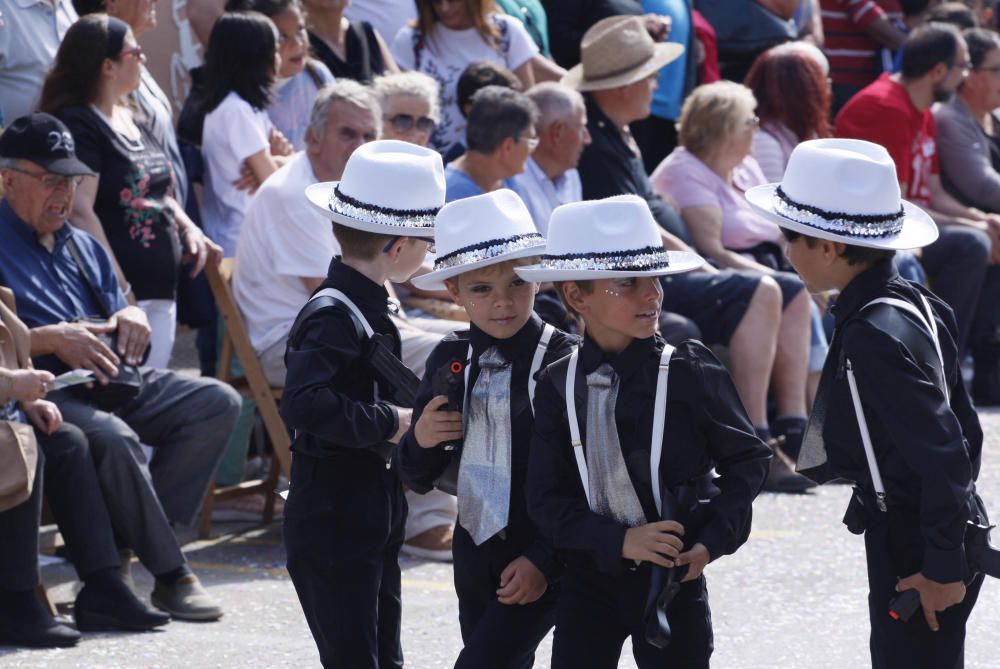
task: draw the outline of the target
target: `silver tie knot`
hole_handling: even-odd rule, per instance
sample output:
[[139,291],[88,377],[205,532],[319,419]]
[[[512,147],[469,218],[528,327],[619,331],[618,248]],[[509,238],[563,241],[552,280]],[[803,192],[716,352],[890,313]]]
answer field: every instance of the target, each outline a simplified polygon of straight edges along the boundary
[[617,383],[618,377],[612,366],[608,363],[602,363],[595,371],[587,375],[586,380],[589,387],[596,387],[611,388]]
[[492,346],[479,356],[478,363],[480,369],[500,369],[509,366],[511,363],[503,355],[496,346]]

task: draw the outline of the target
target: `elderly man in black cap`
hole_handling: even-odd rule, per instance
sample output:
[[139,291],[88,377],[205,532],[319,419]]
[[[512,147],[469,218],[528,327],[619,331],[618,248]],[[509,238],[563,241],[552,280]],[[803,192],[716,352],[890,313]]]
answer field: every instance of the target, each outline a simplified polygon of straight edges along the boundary
[[[168,523],[192,523],[213,478],[227,439],[238,417],[241,402],[234,390],[214,380],[182,377],[170,371],[140,367],[151,333],[144,312],[127,302],[116,279],[108,253],[94,238],[66,223],[77,184],[90,170],[75,158],[73,137],[61,122],[47,114],[37,113],[15,120],[0,138],[0,169],[5,195],[0,204],[0,283],[15,292],[19,316],[31,329],[31,352],[36,367],[58,375],[74,369],[92,375],[93,385],[56,390],[48,395],[68,422],[77,426],[87,435],[116,535],[136,553],[156,579],[151,602],[178,619],[213,620],[222,616],[222,608],[209,596],[188,566]],[[141,444],[151,444],[155,452],[152,463],[147,462]]]

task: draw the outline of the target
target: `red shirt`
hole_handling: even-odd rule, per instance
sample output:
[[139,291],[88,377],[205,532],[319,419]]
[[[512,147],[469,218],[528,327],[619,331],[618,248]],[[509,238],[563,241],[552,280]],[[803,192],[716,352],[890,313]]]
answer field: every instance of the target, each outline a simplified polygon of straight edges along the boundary
[[830,64],[830,76],[833,83],[865,86],[872,82],[883,70],[881,55],[882,46],[866,33],[865,29],[880,17],[901,20],[902,14],[898,0],[821,0],[821,10],[824,35],[824,49]]
[[930,109],[918,110],[913,104],[905,88],[890,78],[888,74],[883,74],[878,80],[865,88],[850,100],[836,117],[834,133],[837,137],[867,140],[884,146],[895,162],[899,182],[906,184],[905,198],[921,206],[930,205],[929,176],[939,172],[938,159],[936,151],[936,126]]

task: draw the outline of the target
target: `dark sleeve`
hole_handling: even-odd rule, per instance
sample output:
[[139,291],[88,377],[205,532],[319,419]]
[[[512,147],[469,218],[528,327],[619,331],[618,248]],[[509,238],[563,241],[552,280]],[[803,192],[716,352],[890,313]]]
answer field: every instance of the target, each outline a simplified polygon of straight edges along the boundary
[[580,62],[580,42],[587,27],[581,0],[541,0],[547,16],[550,48],[554,61],[567,70]]
[[335,388],[333,380],[362,355],[362,343],[356,335],[353,323],[347,313],[338,309],[329,309],[315,315],[303,324],[298,347],[289,347],[286,356],[287,374],[280,412],[288,428],[309,433],[323,440],[345,447],[366,448],[383,443],[392,437],[398,428],[398,417],[394,408],[386,402],[357,401]]
[[550,370],[541,372],[535,395],[535,421],[529,456],[529,463],[526,484],[526,495],[529,515],[557,549],[581,552],[592,556],[600,572],[614,572],[620,570],[623,563],[622,552],[626,526],[593,512],[588,504],[575,462],[562,399],[554,386]]
[[98,173],[102,172],[102,148],[106,140],[98,125],[101,121],[92,114],[78,109],[69,109],[56,114],[66,125],[73,136],[76,156],[92,170]]
[[682,344],[677,353],[691,366],[700,391],[694,395],[700,398],[699,429],[719,477],[714,481],[720,492],[708,505],[709,518],[696,539],[707,547],[712,560],[734,552],[748,539],[752,517],[752,503],[764,484],[771,456],[770,449],[757,437],[739,396],[728,372],[711,352],[699,343],[687,342]]
[[853,368],[866,416],[869,421],[876,420],[881,424],[905,463],[919,480],[920,524],[924,545],[922,572],[927,578],[944,583],[962,580],[967,572],[964,548],[965,525],[969,517],[968,503],[973,487],[973,469],[959,420],[946,402],[936,383],[926,375],[906,347],[881,329],[859,320],[843,330],[843,349]]
[[433,398],[432,379],[437,369],[448,362],[446,353],[439,344],[428,357],[425,374],[418,388],[410,427],[399,444],[398,451],[401,476],[408,487],[421,494],[429,492],[433,487],[433,483],[447,467],[452,457],[458,457],[457,452],[448,452],[437,446],[430,448],[422,448],[418,443],[414,433],[414,429],[428,402]]

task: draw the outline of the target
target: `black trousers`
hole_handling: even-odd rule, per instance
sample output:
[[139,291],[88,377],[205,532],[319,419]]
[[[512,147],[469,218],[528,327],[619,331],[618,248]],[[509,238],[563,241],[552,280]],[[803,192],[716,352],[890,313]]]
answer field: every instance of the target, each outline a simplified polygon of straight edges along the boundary
[[919,609],[908,622],[894,621],[888,614],[890,600],[894,597],[897,580],[920,571],[923,554],[923,540],[920,532],[918,515],[890,507],[888,514],[879,514],[865,533],[865,541],[869,582],[869,606],[872,631],[870,641],[873,669],[961,669],[964,665],[964,645],[967,621],[976,602],[983,579],[982,574],[969,583],[964,601],[937,614],[940,630],[933,633],[927,625],[923,613]]
[[466,530],[459,525],[455,529],[453,544],[454,570],[454,583],[459,602],[459,618],[464,646],[456,663],[456,669],[529,669],[533,666],[536,648],[554,624],[556,592],[551,584],[541,598],[528,605],[505,605],[497,600],[496,591],[499,587],[501,573],[515,559],[524,553],[516,542],[494,537],[477,547]]
[[39,544],[38,537],[42,503],[44,455],[39,453],[32,493],[30,497],[20,504],[0,513],[0,594],[4,590],[21,591],[34,589],[39,584],[38,555]]
[[614,576],[577,568],[571,569],[563,581],[557,606],[552,662],[552,669],[613,669],[617,667],[625,639],[631,636],[634,658],[639,669],[662,669],[666,668],[707,669],[714,646],[706,583],[704,577],[683,584],[668,613],[673,639],[668,647],[661,650],[647,643],[643,633],[642,616],[647,596],[650,570],[648,563],[644,563],[636,571]]
[[288,569],[324,667],[352,669],[384,669],[404,666],[401,645],[401,577],[397,556],[403,542],[407,505],[397,472],[387,469],[383,461],[371,451],[348,451],[344,449],[325,459],[293,454],[290,491],[284,513],[284,535]]

